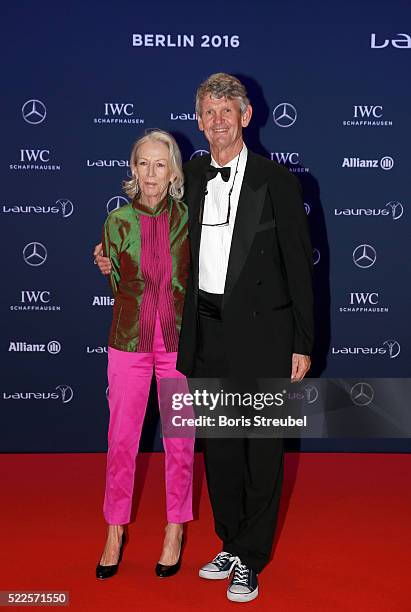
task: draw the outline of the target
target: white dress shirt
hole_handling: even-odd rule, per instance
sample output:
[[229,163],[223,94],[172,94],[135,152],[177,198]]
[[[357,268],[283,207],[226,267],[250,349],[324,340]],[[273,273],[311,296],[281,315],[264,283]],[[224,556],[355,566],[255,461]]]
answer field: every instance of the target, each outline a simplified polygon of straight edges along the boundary
[[[233,231],[238,205],[239,198],[247,160],[247,148],[244,143],[241,153],[223,167],[231,167],[229,180],[225,183],[220,173],[207,183],[207,193],[204,204],[203,223],[224,223],[227,218],[229,194],[230,189],[234,183],[230,199],[231,205],[229,225],[217,227],[202,226],[199,256],[199,289],[210,293],[223,294],[224,290],[230,251]],[[220,167],[215,160],[211,156],[211,166]],[[237,176],[234,174],[238,162]]]

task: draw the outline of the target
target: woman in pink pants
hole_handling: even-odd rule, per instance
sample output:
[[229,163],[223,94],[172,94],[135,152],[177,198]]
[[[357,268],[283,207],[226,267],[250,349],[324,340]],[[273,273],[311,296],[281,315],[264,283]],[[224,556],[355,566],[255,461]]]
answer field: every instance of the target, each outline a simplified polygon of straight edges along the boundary
[[[125,526],[130,520],[136,457],[148,399],[153,369],[158,383],[163,378],[184,378],[175,368],[189,260],[187,233],[187,206],[182,202],[183,190],[183,178],[181,156],[177,143],[171,135],[159,129],[148,133],[133,145],[130,164],[132,179],[124,183],[124,189],[132,199],[131,203],[113,211],[105,222],[103,237],[103,253],[111,262],[110,282],[115,298],[108,353],[109,407],[110,411],[104,515],[109,527],[105,548],[96,570],[96,576],[101,579],[113,576],[117,571],[125,538]],[[194,438],[163,438],[165,453],[167,520],[163,550],[156,568],[157,575],[163,577],[173,575],[179,568],[184,523],[192,519],[192,477],[194,446]]]

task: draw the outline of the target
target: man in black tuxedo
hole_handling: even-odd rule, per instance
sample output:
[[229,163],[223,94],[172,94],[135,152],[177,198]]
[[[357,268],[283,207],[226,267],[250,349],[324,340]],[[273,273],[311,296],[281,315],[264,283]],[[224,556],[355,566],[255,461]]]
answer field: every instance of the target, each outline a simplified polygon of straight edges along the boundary
[[[246,149],[242,131],[251,121],[252,109],[242,82],[230,75],[219,73],[209,77],[197,90],[196,107],[199,127],[209,142],[211,155],[196,158],[185,164],[185,199],[189,207],[189,232],[192,264],[189,276],[180,339],[177,369],[193,378],[212,377],[303,378],[309,368],[313,339],[312,250],[299,181],[285,168]],[[200,577],[222,580],[231,574],[227,597],[234,601],[250,601],[258,595],[257,575],[269,560],[278,512],[283,474],[283,443],[282,439],[244,438],[208,438],[203,440],[207,480],[217,534],[222,541],[222,552],[200,570]]]

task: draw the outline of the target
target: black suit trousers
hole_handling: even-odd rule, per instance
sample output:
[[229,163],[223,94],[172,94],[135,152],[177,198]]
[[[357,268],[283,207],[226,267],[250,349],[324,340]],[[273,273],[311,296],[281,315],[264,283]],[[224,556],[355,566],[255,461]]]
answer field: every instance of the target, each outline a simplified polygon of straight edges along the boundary
[[[254,438],[204,438],[203,445],[208,489],[214,517],[215,530],[222,542],[222,549],[227,552],[239,556],[243,563],[259,573],[269,560],[276,527],[283,477],[283,440],[276,438],[272,439]],[[224,327],[222,321],[199,316],[199,334],[195,357],[194,369],[191,375],[194,378],[216,378],[235,377],[235,372],[230,371],[225,349]]]

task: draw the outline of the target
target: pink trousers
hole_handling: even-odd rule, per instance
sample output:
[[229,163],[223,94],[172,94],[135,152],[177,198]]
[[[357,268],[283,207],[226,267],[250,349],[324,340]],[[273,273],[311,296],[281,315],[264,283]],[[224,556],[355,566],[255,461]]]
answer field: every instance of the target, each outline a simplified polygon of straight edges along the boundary
[[[157,312],[152,353],[125,352],[109,347],[108,354],[109,407],[110,416],[108,440],[106,484],[103,513],[108,524],[116,525],[129,523],[134,484],[135,464],[154,368],[158,386],[161,378],[185,378],[175,368],[177,352],[166,353],[159,316]],[[194,438],[163,438],[165,453],[165,467],[167,522],[183,523],[192,519],[192,480],[194,449]]]

